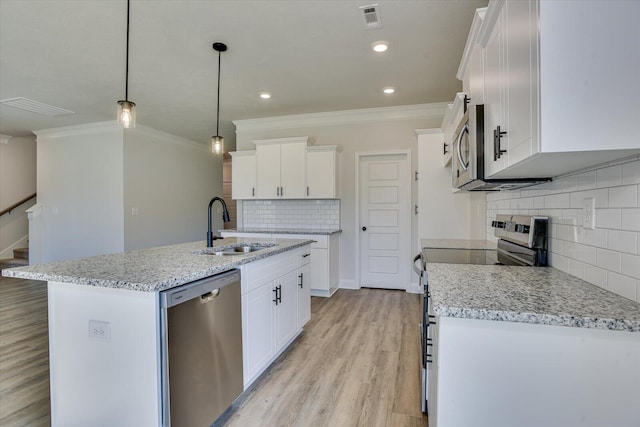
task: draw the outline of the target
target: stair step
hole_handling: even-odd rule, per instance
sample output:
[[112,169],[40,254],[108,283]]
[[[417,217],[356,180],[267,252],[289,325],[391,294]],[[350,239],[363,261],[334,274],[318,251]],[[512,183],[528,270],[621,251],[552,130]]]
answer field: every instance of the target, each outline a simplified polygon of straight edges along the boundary
[[14,258],[28,260],[29,258],[29,248],[16,248],[18,249],[13,249],[13,252]]
[[28,260],[20,258],[12,258],[8,259],[0,259],[0,270],[2,269],[9,268],[25,266],[29,265],[29,264]]

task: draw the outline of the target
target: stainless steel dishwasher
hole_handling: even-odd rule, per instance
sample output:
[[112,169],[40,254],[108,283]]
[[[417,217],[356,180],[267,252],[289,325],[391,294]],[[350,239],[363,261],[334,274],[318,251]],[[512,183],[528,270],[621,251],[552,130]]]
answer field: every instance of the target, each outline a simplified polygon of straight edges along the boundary
[[199,280],[160,293],[162,341],[162,354],[163,426],[168,427],[209,427],[243,391],[243,370],[240,271],[234,270],[229,272]]

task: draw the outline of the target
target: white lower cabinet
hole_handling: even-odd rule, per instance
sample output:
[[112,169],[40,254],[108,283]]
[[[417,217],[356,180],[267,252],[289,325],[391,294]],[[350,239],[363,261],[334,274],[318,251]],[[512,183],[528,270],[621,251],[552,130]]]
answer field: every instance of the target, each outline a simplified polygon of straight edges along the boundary
[[311,290],[311,296],[329,297],[335,293],[339,287],[339,233],[335,233],[328,235],[324,235],[312,234],[308,235],[300,234],[278,234],[246,233],[235,231],[226,231],[221,233],[223,237],[247,238],[251,237],[269,239],[273,238],[292,239],[299,239],[312,240],[310,254],[310,270],[307,281]]
[[610,426],[640,426],[640,413],[638,409],[640,398],[640,335],[635,332],[486,320],[454,318],[437,316],[435,320],[433,340],[433,360],[428,380],[429,427],[485,426],[554,427],[577,426],[591,427]]
[[298,309],[297,314],[298,328],[302,328],[311,318],[311,286],[311,274],[310,265],[311,251],[307,246],[302,252],[300,252],[299,260],[300,264],[298,268],[298,287],[297,291],[298,299]]
[[309,266],[308,262],[304,264],[299,261],[303,254],[311,253],[308,245],[301,248],[253,262],[242,266],[242,308],[243,330],[243,364],[244,386],[246,390],[258,377],[288,346],[299,334],[310,317],[310,295],[307,288],[299,286],[301,273],[303,278]]

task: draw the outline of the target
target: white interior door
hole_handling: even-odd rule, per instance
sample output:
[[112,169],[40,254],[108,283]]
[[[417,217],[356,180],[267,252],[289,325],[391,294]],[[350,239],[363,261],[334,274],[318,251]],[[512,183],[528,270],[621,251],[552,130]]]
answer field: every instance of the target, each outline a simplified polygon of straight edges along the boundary
[[359,187],[360,283],[362,287],[369,287],[393,289],[406,289],[409,283],[408,274],[410,239],[409,197],[410,187],[407,154],[391,154],[389,155],[361,156],[359,162]]

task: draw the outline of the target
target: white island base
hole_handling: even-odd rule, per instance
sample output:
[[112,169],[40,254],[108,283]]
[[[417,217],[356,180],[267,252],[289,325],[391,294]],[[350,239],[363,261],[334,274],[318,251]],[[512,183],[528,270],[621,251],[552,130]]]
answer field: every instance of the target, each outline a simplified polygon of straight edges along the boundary
[[429,385],[428,398],[430,427],[528,427],[578,427],[640,427],[640,333],[597,329],[444,317],[436,317],[433,363],[429,364]]

